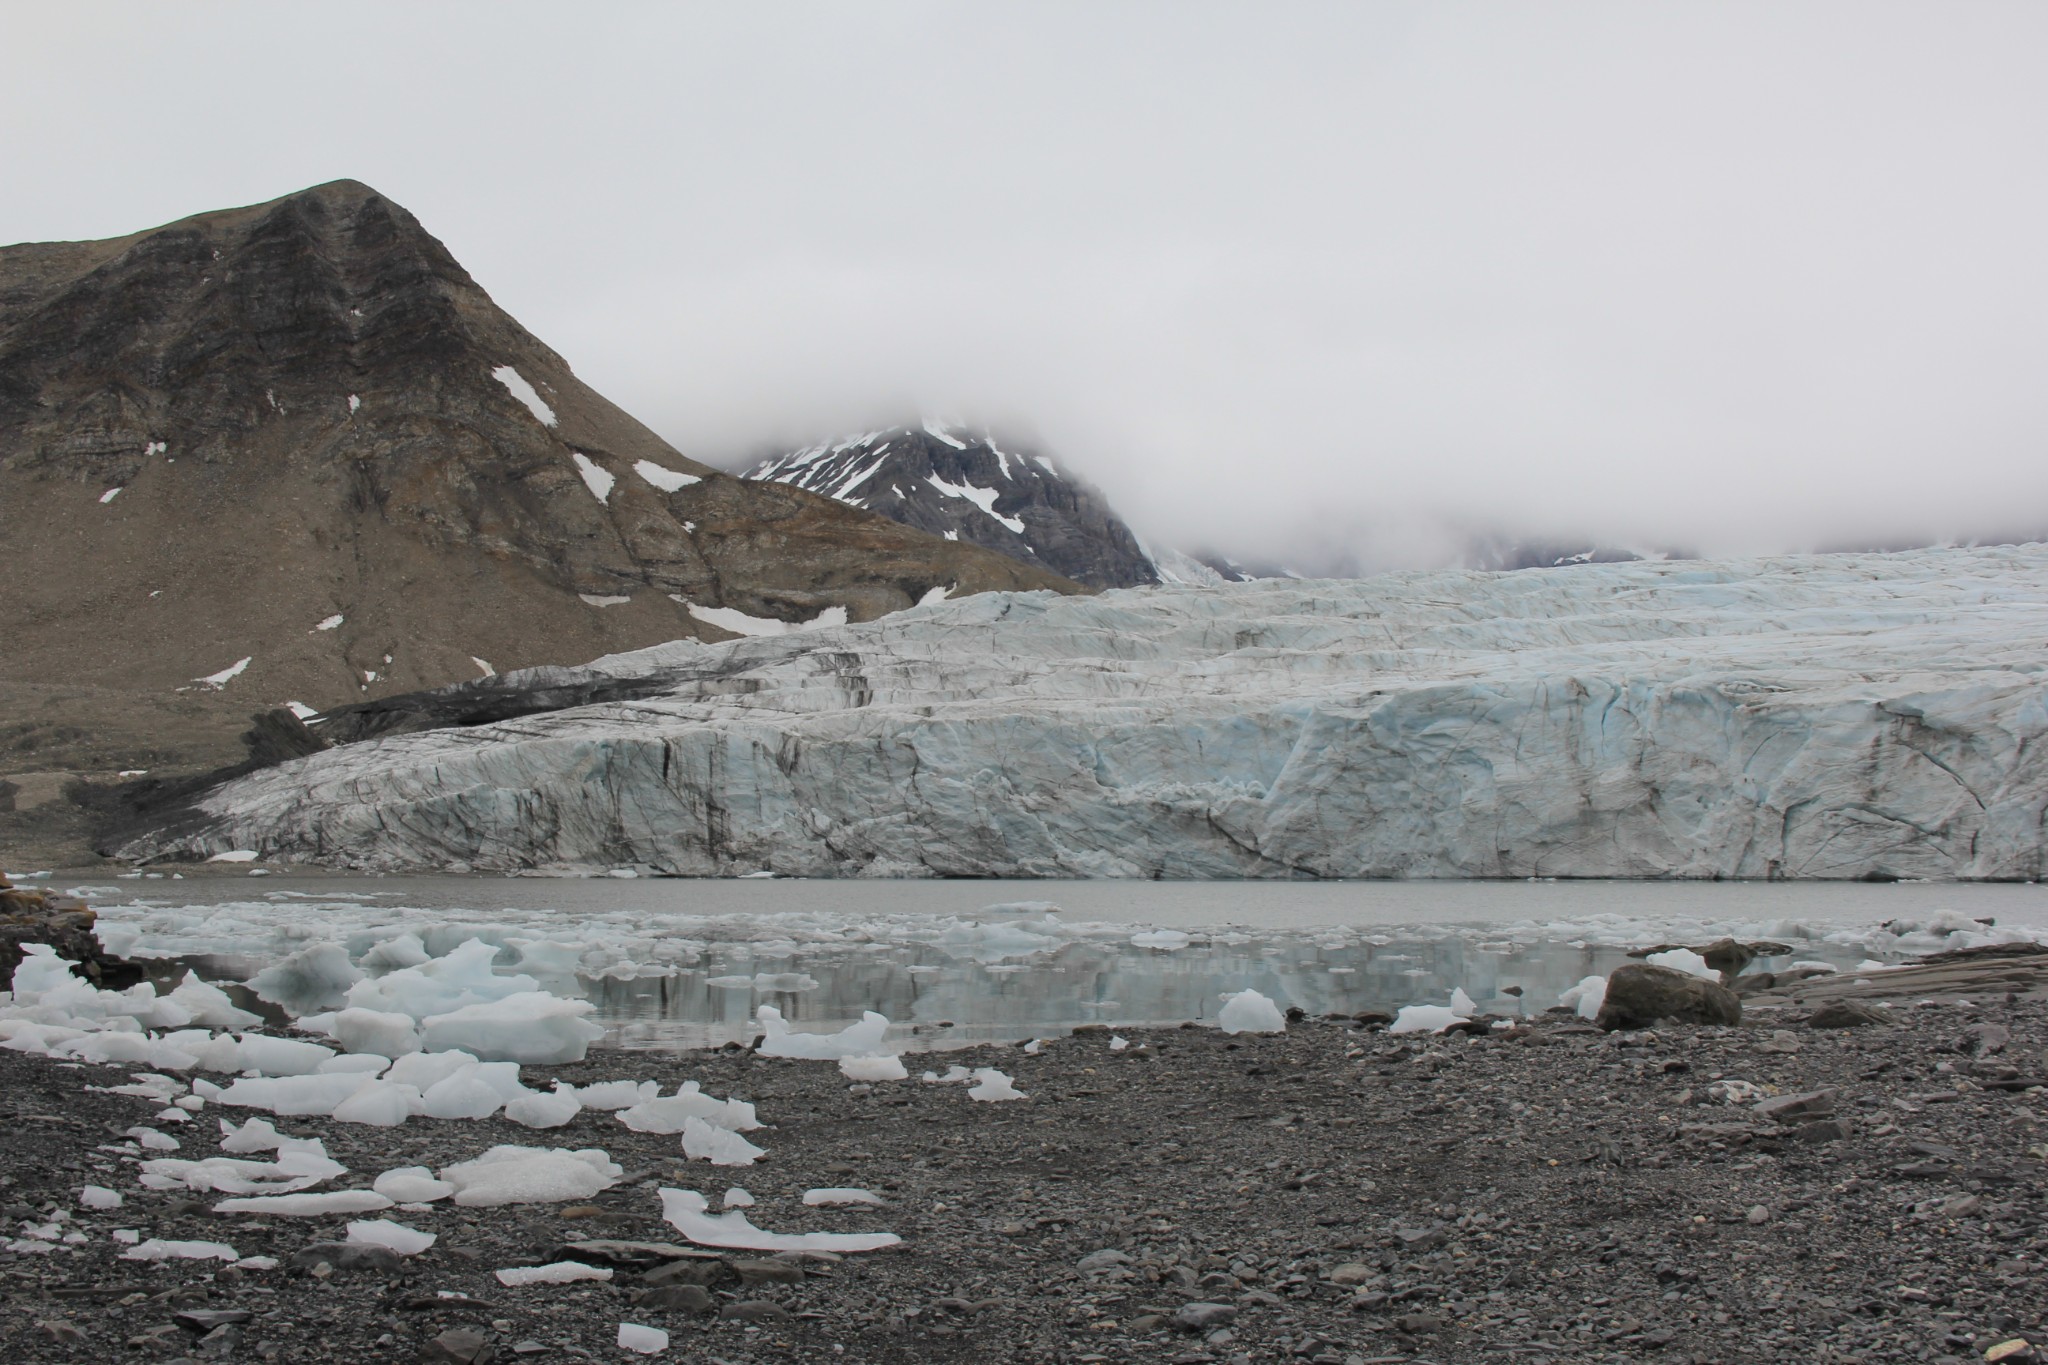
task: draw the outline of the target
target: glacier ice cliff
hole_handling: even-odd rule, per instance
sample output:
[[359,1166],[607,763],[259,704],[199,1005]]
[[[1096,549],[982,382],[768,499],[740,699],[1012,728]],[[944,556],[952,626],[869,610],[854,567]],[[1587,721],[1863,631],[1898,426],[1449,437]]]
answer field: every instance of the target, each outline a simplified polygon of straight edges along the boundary
[[2042,875],[2048,646],[2048,546],[1603,565],[1533,573],[1417,572],[1350,581],[1284,581],[1115,591],[1092,598],[987,593],[858,625],[709,645],[687,641],[605,658],[570,673],[598,683],[630,679],[635,698],[349,744],[240,778],[206,794],[193,818],[123,848],[129,858],[198,858],[229,850],[363,869],[638,867],[683,874],[1161,877],[2037,877]]

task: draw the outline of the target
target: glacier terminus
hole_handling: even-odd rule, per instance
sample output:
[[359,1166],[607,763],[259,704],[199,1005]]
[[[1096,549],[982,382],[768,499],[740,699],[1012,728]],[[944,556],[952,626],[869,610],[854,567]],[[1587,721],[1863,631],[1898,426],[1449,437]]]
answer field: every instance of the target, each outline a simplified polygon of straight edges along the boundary
[[607,701],[351,742],[226,782],[173,822],[117,850],[130,859],[198,859],[250,849],[269,859],[373,870],[634,870],[685,875],[1207,878],[2039,878],[2048,787],[2048,548],[2028,546],[1711,561],[1634,562],[1529,572],[1413,571],[1366,579],[1133,588],[1084,597],[1002,592],[927,604],[870,622],[712,644],[684,641],[491,682]]

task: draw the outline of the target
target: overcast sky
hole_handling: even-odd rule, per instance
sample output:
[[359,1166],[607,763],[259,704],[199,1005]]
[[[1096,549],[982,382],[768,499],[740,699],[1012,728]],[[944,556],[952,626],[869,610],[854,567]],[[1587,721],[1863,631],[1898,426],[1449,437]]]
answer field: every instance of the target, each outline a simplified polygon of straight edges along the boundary
[[695,456],[724,463],[763,448],[933,411],[1029,433],[1095,479],[1153,540],[1273,553],[1355,536],[1376,563],[1428,558],[1466,527],[1741,551],[2048,526],[2048,7],[2037,3],[1289,4],[377,5],[67,4],[0,8],[0,241],[102,237],[347,176],[366,181],[414,211],[500,302],[601,390]]

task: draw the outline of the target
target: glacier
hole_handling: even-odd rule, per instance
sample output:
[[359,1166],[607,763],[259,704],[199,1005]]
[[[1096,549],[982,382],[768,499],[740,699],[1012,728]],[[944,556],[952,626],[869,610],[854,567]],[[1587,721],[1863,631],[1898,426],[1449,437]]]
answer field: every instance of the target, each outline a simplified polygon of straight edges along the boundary
[[873,622],[708,645],[685,641],[534,673],[535,687],[580,679],[616,699],[485,724],[367,739],[249,774],[210,791],[181,819],[118,850],[131,860],[198,859],[250,848],[271,859],[371,870],[626,868],[685,875],[1239,878],[1567,877],[2036,879],[2042,874],[2048,645],[2048,547],[2040,546],[1590,565],[1539,572],[1416,571],[1341,582],[1288,580],[1111,591],[1092,597],[992,593],[920,606]]

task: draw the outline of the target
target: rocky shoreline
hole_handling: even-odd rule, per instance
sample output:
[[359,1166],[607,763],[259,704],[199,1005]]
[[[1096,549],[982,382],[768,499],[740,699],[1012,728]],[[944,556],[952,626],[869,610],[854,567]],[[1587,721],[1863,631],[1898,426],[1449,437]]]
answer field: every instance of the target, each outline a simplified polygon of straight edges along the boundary
[[[2048,1145],[2041,975],[1990,994],[1892,992],[1880,1023],[1810,1028],[1813,1005],[1751,997],[1741,1024],[1607,1033],[1555,1012],[1515,1027],[1399,1036],[1354,1020],[1296,1020],[1284,1035],[1225,1035],[1210,1028],[1076,1034],[1028,1054],[1013,1046],[911,1058],[913,1080],[851,1085],[834,1065],[753,1055],[597,1052],[575,1066],[528,1070],[527,1080],[688,1079],[758,1106],[764,1161],[731,1170],[684,1159],[676,1137],[635,1132],[594,1109],[544,1133],[496,1117],[373,1128],[320,1118],[274,1120],[281,1132],[321,1137],[353,1187],[394,1166],[446,1167],[500,1143],[603,1149],[626,1175],[594,1199],[489,1208],[427,1207],[388,1215],[439,1239],[419,1256],[336,1251],[347,1219],[214,1214],[217,1197],[137,1189],[132,1138],[162,1101],[105,1092],[139,1068],[67,1064],[0,1050],[0,1198],[12,1247],[58,1227],[48,1250],[0,1253],[0,1349],[8,1360],[456,1361],[621,1358],[620,1323],[666,1330],[667,1358],[721,1362],[966,1360],[1225,1362],[1966,1361],[2048,1328]],[[714,1206],[733,1184],[751,1191],[762,1228],[894,1231],[901,1247],[851,1255],[703,1251],[664,1221],[659,1188],[700,1190]],[[149,1238],[220,1241],[276,1269],[124,1261],[116,1227]],[[995,1104],[915,1079],[920,1063],[1000,1066],[1029,1099]],[[493,1272],[569,1259],[611,1270],[610,1280],[508,1287]],[[192,1158],[215,1155],[224,1108],[206,1104],[191,1123],[161,1125]],[[805,1208],[803,1191],[852,1185],[880,1195],[883,1207]],[[121,1208],[82,1207],[87,1184],[121,1191]]]

